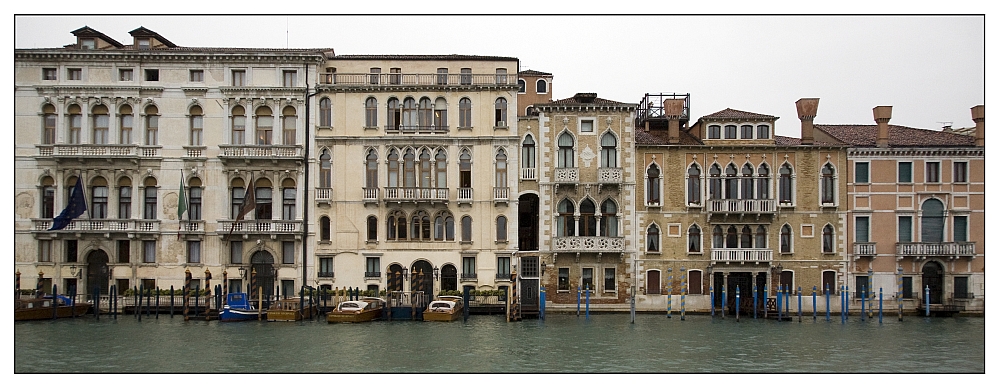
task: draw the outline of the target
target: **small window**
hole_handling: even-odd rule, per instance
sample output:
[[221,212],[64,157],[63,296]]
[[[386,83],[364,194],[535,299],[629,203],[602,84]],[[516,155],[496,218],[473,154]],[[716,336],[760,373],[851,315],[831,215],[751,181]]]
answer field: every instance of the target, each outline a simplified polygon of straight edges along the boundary
[[318,277],[325,277],[332,278],[334,273],[333,270],[333,257],[319,257],[319,266]]
[[140,38],[142,39],[137,39],[137,43],[138,49],[142,50],[146,50],[150,49],[151,44],[149,38]]
[[855,162],[855,183],[869,183],[869,162]]
[[143,263],[156,263],[156,240],[144,240],[143,243]]
[[232,86],[246,86],[246,70],[233,70],[231,74],[232,76]]
[[557,287],[558,291],[570,291],[569,278],[569,268],[558,268],[558,282]]
[[51,245],[51,240],[39,240],[38,245],[38,262],[52,262]]
[[159,81],[159,73],[158,69],[146,69],[145,72],[145,80],[148,81]]
[[470,68],[461,68],[460,71],[461,76],[460,79],[460,83],[463,85],[471,85],[472,81],[472,69]]
[[902,299],[913,299],[913,277],[902,277]]
[[295,243],[292,241],[282,241],[282,264],[295,264]]
[[446,68],[438,68],[437,71],[437,84],[440,85],[447,85],[448,83],[448,69]]
[[292,87],[296,86],[297,76],[297,70],[283,70],[283,87]]
[[133,81],[133,70],[131,69],[119,69],[119,81]]
[[954,216],[953,235],[953,242],[968,242],[968,231],[967,233],[968,217],[966,216]]
[[582,133],[592,133],[594,130],[594,121],[592,120],[583,120],[582,122],[581,120],[580,131]]
[[187,263],[201,263],[201,241],[187,241]]
[[56,80],[57,78],[57,69],[55,68],[43,68],[42,73],[43,71],[42,79],[45,80]]
[[130,263],[130,240],[117,240],[117,249],[118,263]]
[[734,125],[729,125],[725,126],[725,138],[728,139],[736,139],[737,131],[737,127]]
[[203,82],[204,80],[204,74],[203,70],[190,70],[189,74],[189,78],[190,82]]
[[382,68],[370,68],[369,75],[369,83],[372,84],[379,84],[381,69]]
[[603,292],[612,292],[616,291],[617,287],[615,272],[615,268],[604,268],[604,287]]
[[243,260],[242,259],[243,252],[242,241],[233,241],[229,242],[230,248],[230,264],[242,264]]
[[912,242],[912,216],[899,216],[898,219],[897,233],[898,235],[897,242],[903,243],[907,243]]
[[500,85],[504,85],[508,84],[507,75],[507,69],[505,68],[497,68],[496,71],[496,84]]
[[502,215],[497,217],[496,222],[496,241],[501,242],[507,241],[507,218]]
[[330,241],[331,235],[331,231],[330,218],[324,216],[320,218],[320,241]]
[[968,183],[968,162],[953,162],[954,171],[953,176],[953,181],[956,183]]
[[71,69],[67,69],[67,79],[70,80],[81,80],[82,78],[82,69],[78,68],[69,68]]
[[744,125],[742,126],[741,127],[741,134],[740,138],[743,139],[752,139],[753,137],[753,126],[751,125]]
[[940,183],[940,162],[926,162],[926,183]]
[[[869,242],[869,226],[870,218],[867,216],[857,216],[855,222],[855,242],[860,243],[865,243]],[[830,228],[832,234],[832,227],[827,224],[827,228]],[[824,228],[824,239],[826,232],[826,228]],[[826,249],[824,252],[828,252]]]
[[65,240],[65,247],[66,254],[65,256],[66,262],[74,263],[78,261],[78,240]]
[[95,39],[91,38],[85,38],[80,40],[80,45],[82,50],[83,49],[92,50],[96,48],[96,43]]
[[912,183],[912,162],[898,162],[898,177],[897,181],[900,183]]
[[518,93],[525,93],[526,88],[526,84],[524,80],[522,79],[518,79]]
[[547,93],[547,82],[543,79],[538,79],[536,83],[536,93],[539,94],[543,94]]
[[[834,231],[832,226],[828,224],[824,227],[823,231],[822,240],[822,245],[823,253],[834,253]],[[861,221],[859,217],[858,221],[859,225]],[[860,234],[860,227],[859,232]]]
[[501,256],[497,258],[497,279],[509,279],[511,274],[510,256]]
[[708,129],[708,138],[711,139],[720,139],[721,137],[721,126],[717,125],[710,125]]
[[595,291],[596,289],[594,283],[594,268],[582,268],[581,275],[581,289],[586,290]]
[[770,137],[770,127],[767,125],[758,125],[757,128],[757,138],[760,139],[769,139]]

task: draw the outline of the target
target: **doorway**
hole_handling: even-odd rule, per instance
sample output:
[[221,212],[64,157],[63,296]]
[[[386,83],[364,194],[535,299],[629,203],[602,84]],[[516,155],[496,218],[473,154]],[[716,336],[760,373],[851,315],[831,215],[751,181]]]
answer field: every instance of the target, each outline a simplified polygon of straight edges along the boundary
[[652,295],[656,295],[661,294],[660,285],[660,271],[658,270],[647,271],[646,280],[646,294]]
[[538,251],[538,227],[539,213],[538,208],[539,200],[537,195],[533,194],[524,194],[519,197],[518,210],[518,250],[523,251]]
[[274,275],[275,269],[273,265],[274,261],[273,256],[267,251],[261,250],[254,253],[251,258],[251,271],[256,271],[256,276],[251,282],[251,299],[256,299],[258,296],[258,292],[262,291],[264,295],[259,295],[264,299],[269,301],[274,294],[275,288],[275,280]]
[[87,257],[87,278],[86,285],[87,289],[81,290],[83,294],[93,293],[97,288],[101,294],[107,294],[109,289],[108,264],[109,259],[107,253],[99,249],[89,253]]
[[[930,296],[929,304],[942,304],[943,280],[943,276],[944,272],[942,267],[939,263],[931,261],[925,264],[922,271],[922,280],[924,287],[929,288]],[[921,290],[922,295],[924,290]]]

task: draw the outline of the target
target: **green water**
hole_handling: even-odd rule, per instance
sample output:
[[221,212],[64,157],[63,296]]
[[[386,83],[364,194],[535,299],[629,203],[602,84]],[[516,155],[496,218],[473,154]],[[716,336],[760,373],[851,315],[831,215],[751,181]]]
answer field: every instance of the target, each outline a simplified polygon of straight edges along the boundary
[[628,314],[593,315],[589,318],[550,314],[545,319],[506,323],[502,316],[471,316],[467,322],[376,322],[356,324],[329,324],[324,321],[288,323],[183,321],[179,316],[144,317],[141,322],[130,316],[112,320],[110,316],[14,323],[14,373],[240,373],[384,372],[389,373],[434,372],[525,373],[539,372],[696,373],[769,373],[784,372],[821,373],[985,373],[985,318],[937,318],[905,317],[903,323],[887,316],[882,325],[854,316],[844,325],[834,316],[832,322],[804,318],[802,323],[698,316],[688,316],[686,321],[661,315],[638,315],[633,325]]

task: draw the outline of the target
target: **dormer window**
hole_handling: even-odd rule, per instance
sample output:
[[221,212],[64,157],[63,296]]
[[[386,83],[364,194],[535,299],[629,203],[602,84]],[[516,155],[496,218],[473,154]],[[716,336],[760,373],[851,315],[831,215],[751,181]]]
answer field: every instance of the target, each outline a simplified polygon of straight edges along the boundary
[[150,49],[150,39],[148,38],[141,38],[136,40],[137,45],[136,43],[137,48],[142,50],[146,50]]
[[80,40],[80,45],[81,49],[83,49],[92,50],[96,48],[96,43],[94,38],[85,38]]

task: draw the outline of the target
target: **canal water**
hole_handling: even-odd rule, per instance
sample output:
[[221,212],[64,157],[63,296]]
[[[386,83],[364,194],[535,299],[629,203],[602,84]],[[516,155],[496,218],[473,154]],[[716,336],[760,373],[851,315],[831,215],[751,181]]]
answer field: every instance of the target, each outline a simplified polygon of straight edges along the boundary
[[532,373],[537,372],[614,373],[985,373],[985,318],[939,318],[907,317],[901,322],[887,316],[881,324],[852,315],[846,324],[836,315],[829,321],[804,317],[802,323],[747,318],[687,316],[685,322],[675,316],[640,314],[633,325],[628,314],[607,314],[584,316],[550,314],[544,319],[507,323],[502,316],[471,316],[467,322],[418,322],[404,321],[339,324],[314,321],[292,323],[185,321],[179,316],[144,317],[140,323],[133,315],[112,320],[110,316],[14,323],[14,373],[301,373],[324,372],[355,373],[475,372],[480,373]]

